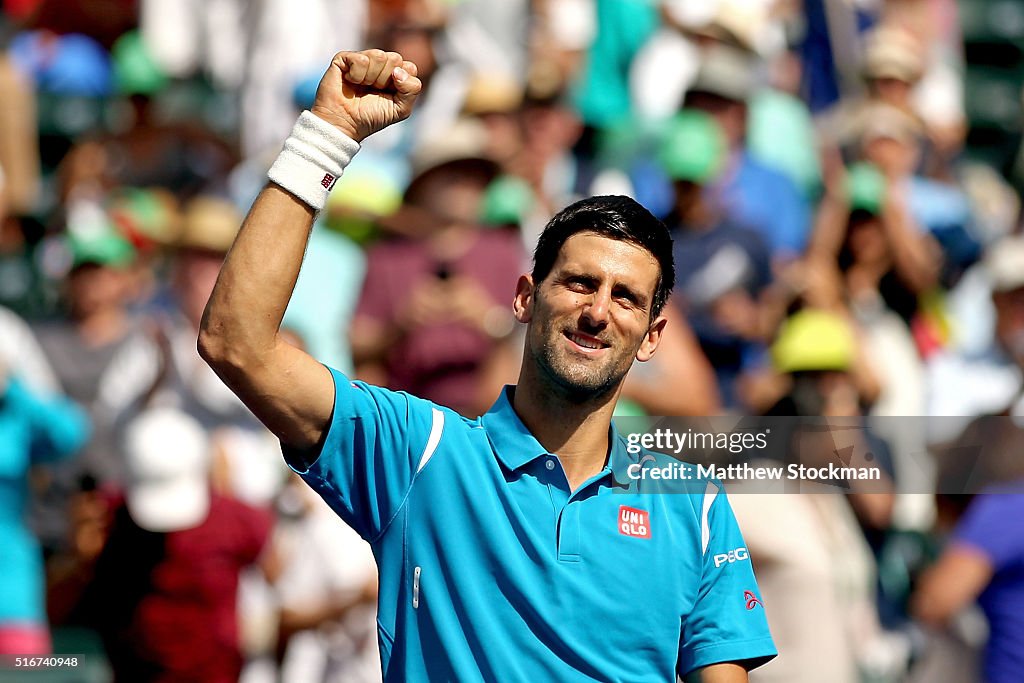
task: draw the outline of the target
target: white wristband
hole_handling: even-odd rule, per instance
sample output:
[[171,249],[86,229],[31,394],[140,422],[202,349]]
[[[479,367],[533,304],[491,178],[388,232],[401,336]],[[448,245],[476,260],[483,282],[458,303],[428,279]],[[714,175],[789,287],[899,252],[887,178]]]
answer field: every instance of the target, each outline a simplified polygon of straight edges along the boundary
[[290,136],[285,142],[282,150],[268,173],[268,178],[319,212],[325,205],[330,191],[353,157],[360,149],[359,144],[325,121],[305,110],[297,120]]

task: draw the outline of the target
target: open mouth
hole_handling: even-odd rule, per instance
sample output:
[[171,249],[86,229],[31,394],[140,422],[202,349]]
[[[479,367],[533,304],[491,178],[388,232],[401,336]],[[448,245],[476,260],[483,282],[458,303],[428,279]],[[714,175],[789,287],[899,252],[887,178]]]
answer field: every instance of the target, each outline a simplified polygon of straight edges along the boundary
[[567,331],[563,333],[566,338],[576,346],[585,351],[598,351],[611,345],[589,335],[577,332],[571,332]]

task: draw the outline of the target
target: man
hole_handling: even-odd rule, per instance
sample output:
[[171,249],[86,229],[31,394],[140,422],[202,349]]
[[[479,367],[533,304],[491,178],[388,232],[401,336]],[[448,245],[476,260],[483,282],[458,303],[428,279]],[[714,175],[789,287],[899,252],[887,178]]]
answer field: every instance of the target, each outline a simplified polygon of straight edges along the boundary
[[934,629],[949,627],[963,610],[976,601],[987,619],[989,630],[982,665],[985,683],[1008,683],[1019,679],[1023,659],[1021,645],[1024,640],[1024,620],[1020,607],[1024,598],[1024,573],[1020,570],[1024,559],[1024,534],[1018,521],[1024,511],[1023,481],[1019,480],[990,486],[973,498],[954,530],[947,546],[936,563],[923,574],[911,601],[911,612],[916,619]]
[[278,327],[299,269],[313,216],[363,138],[407,116],[421,88],[414,65],[396,53],[338,53],[322,80],[312,112],[303,113],[228,255],[204,317],[199,343],[202,356],[281,440],[288,461],[372,547],[379,567],[378,634],[385,680],[600,680],[669,681],[682,674],[688,682],[727,683],[747,681],[746,671],[775,656],[749,562],[727,554],[744,543],[718,483],[700,481],[694,495],[642,496],[625,471],[639,459],[609,425],[623,378],[634,360],[646,361],[655,353],[667,320],[660,314],[674,278],[667,228],[630,199],[610,196],[579,202],[553,218],[538,245],[533,273],[519,277],[513,304],[515,318],[528,326],[519,385],[507,388],[487,415],[474,421],[421,399],[346,380],[280,340]]

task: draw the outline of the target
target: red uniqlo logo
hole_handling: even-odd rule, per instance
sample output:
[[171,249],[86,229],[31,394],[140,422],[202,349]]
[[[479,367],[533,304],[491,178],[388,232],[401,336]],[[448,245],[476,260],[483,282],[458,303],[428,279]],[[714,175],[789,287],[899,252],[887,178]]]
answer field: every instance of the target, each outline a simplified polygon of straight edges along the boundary
[[649,520],[649,513],[646,511],[625,506],[620,506],[618,520],[618,527],[621,534],[633,537],[649,539],[651,535]]
[[326,172],[320,184],[327,189],[331,189],[336,179],[336,177]]

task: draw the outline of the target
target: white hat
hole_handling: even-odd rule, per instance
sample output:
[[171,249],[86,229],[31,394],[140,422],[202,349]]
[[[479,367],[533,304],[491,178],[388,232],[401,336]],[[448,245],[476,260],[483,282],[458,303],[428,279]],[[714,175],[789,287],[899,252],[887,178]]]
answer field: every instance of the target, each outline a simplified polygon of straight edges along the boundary
[[702,53],[701,61],[696,78],[690,89],[694,92],[704,92],[738,102],[745,102],[754,94],[759,85],[758,60],[749,53],[730,45],[719,44],[707,47]]
[[1008,292],[1024,287],[1024,236],[1012,236],[1003,239],[989,246],[986,250],[983,263],[989,276],[993,292]]
[[165,532],[192,528],[199,525],[207,516],[210,504],[209,479],[209,444],[206,434],[197,421],[181,411],[170,408],[155,408],[146,411],[132,421],[126,429],[125,444],[128,477],[126,501],[131,518],[141,527],[150,531]]
[[925,70],[925,59],[922,47],[914,35],[899,27],[883,25],[870,32],[865,41],[863,72],[868,79],[892,78],[909,83],[918,82]]

